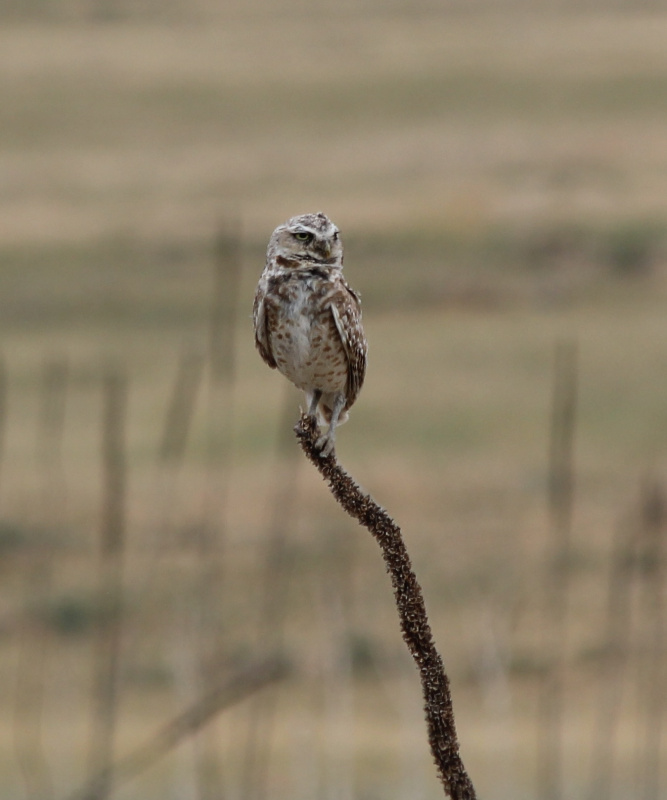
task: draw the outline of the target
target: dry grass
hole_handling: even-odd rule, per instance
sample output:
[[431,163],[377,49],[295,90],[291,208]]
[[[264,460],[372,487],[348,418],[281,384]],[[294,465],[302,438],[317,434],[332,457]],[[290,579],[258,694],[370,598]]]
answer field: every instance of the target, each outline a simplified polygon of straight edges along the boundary
[[223,210],[240,212],[253,236],[262,233],[296,209],[323,205],[345,230],[394,230],[537,220],[656,216],[665,212],[664,88],[667,77],[664,16],[655,13],[513,14],[363,16],[346,12],[325,22],[318,17],[233,18],[221,26],[174,24],[27,24],[7,26],[0,35],[1,64],[5,81],[1,126],[5,175],[0,234],[5,241],[74,240],[130,231],[141,236],[207,235]]
[[[540,591],[539,566],[545,553],[547,435],[553,342],[563,336],[577,336],[581,355],[581,399],[576,451],[577,479],[574,544],[577,567],[571,603],[576,612],[570,632],[569,769],[586,778],[575,736],[587,737],[593,705],[596,666],[586,655],[600,650],[607,556],[614,527],[636,500],[639,478],[648,467],[659,471],[664,463],[664,412],[659,381],[665,322],[661,304],[649,299],[634,306],[608,303],[550,311],[423,311],[367,315],[373,358],[363,398],[339,436],[339,457],[401,522],[424,590],[436,638],[451,674],[464,758],[481,793],[492,796],[496,746],[492,725],[504,725],[492,684],[480,695],[476,676],[489,641],[511,653],[511,707],[516,719],[516,743],[504,743],[517,755],[518,773],[507,777],[508,785],[530,785],[532,684],[539,665],[539,618],[533,609]],[[83,619],[83,641],[58,633],[49,687],[60,686],[46,708],[47,752],[66,749],[47,732],[67,713],[85,714],[89,677],[87,639],[92,588],[88,576],[98,523],[100,394],[95,376],[100,351],[131,352],[132,375],[128,440],[131,466],[129,579],[130,626],[143,645],[127,654],[119,733],[122,753],[180,708],[171,697],[174,663],[164,640],[178,607],[193,601],[196,584],[194,541],[205,517],[208,476],[205,415],[198,409],[184,469],[166,513],[156,479],[155,457],[181,337],[173,333],[135,330],[86,336],[70,333],[65,338],[74,366],[63,453],[68,502],[65,518],[54,522],[47,509],[34,504],[43,480],[33,458],[37,384],[34,378],[45,344],[44,336],[15,332],[5,337],[12,381],[10,428],[3,480],[4,518],[19,527],[19,548],[7,551],[5,581],[4,703],[10,698],[14,611],[19,607],[18,585],[11,575],[28,555],[23,546],[41,531],[63,530],[73,552],[60,556],[52,611],[57,629],[73,616]],[[326,718],[321,716],[322,669],[317,652],[328,640],[314,600],[318,584],[340,558],[342,574],[352,565],[352,631],[360,653],[370,652],[372,671],[397,661],[400,644],[385,577],[375,551],[334,510],[320,482],[300,469],[298,515],[288,530],[290,559],[305,585],[290,592],[289,649],[308,667],[299,680],[288,685],[277,713],[287,763],[304,716],[319,733],[319,747],[329,750]],[[231,653],[245,653],[257,613],[255,598],[276,465],[272,454],[285,386],[256,359],[249,336],[240,338],[235,410],[234,469],[227,512],[229,555],[235,565],[226,585],[225,642]],[[419,697],[414,695],[414,717],[396,705],[394,666],[378,688],[361,671],[355,683],[359,718],[357,772],[360,785],[389,786],[393,773],[384,758],[400,746],[402,725],[419,730]],[[84,739],[73,731],[66,759],[76,758]],[[244,724],[234,715],[220,729],[220,742],[228,741],[227,726]],[[229,765],[239,762],[235,744],[224,747]],[[424,741],[424,757],[416,758],[423,775],[431,775]],[[151,541],[169,549],[156,562]],[[133,791],[153,791],[150,781]],[[148,572],[153,586],[145,595]]]

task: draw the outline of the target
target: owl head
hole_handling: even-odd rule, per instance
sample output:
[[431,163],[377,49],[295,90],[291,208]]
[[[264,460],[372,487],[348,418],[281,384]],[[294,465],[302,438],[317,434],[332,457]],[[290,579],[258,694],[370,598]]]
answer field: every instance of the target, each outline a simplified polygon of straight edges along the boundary
[[267,253],[268,263],[274,262],[286,266],[298,267],[307,264],[319,264],[331,267],[342,267],[343,257],[343,250],[337,226],[323,213],[317,212],[293,217],[275,229],[270,239]]

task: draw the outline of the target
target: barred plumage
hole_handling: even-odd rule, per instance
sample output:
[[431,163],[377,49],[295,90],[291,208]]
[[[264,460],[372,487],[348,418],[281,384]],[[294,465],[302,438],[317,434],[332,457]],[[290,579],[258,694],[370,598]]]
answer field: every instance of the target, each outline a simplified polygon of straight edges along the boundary
[[293,217],[274,231],[269,242],[266,264],[256,291],[253,310],[256,346],[265,362],[272,368],[276,368],[306,394],[310,415],[316,414],[330,425],[328,431],[319,441],[322,456],[329,455],[334,447],[336,426],[345,422],[362,386],[366,368],[367,346],[361,322],[360,296],[347,284],[342,275],[343,252],[338,229],[322,212]]

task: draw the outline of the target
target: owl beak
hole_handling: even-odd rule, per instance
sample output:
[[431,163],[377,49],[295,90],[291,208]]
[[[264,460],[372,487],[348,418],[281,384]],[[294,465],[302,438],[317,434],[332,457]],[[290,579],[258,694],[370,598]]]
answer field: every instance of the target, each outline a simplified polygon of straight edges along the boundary
[[318,243],[318,249],[322,254],[324,258],[328,258],[331,254],[331,244],[329,240],[319,240]]

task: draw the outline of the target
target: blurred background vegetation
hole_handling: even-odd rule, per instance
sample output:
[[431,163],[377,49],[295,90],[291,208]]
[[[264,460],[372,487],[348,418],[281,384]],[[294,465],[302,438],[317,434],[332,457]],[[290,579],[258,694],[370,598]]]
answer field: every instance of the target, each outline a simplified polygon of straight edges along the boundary
[[[307,3],[300,0],[13,0],[0,5],[0,792],[7,800],[68,798],[114,759],[124,759],[213,687],[248,677],[247,692],[195,733],[184,722],[182,741],[128,782],[101,780],[90,797],[130,800],[212,798],[424,799],[442,796],[428,752],[417,677],[401,643],[390,587],[374,542],[345,518],[299,453],[291,432],[301,399],[254,352],[250,310],[269,235],[275,226],[298,212],[324,210],[344,233],[347,279],[362,292],[370,355],[366,386],[337,442],[341,462],[402,525],[452,685],[463,757],[481,796],[489,800],[667,798],[665,504],[667,441],[667,16],[663,2],[499,0]],[[251,697],[257,663],[286,654],[290,674]]]

